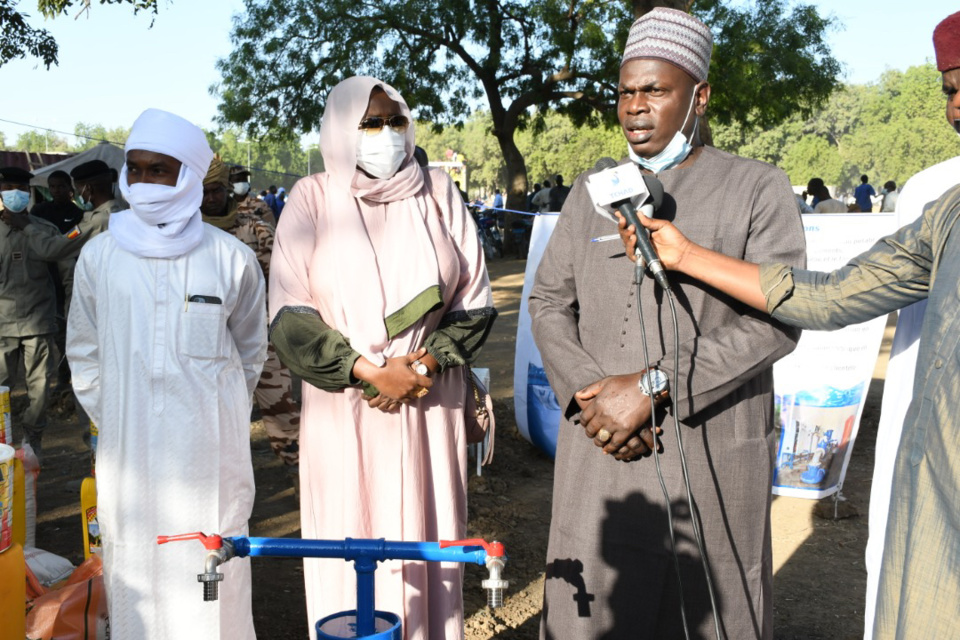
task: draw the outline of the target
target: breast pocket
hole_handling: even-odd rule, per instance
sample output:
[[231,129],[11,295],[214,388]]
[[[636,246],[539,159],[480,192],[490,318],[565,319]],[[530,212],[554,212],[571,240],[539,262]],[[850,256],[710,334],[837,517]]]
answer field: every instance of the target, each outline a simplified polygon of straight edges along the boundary
[[221,357],[223,353],[225,326],[225,311],[222,304],[197,303],[190,302],[183,313],[180,328],[180,352],[185,355],[197,358],[212,359]]

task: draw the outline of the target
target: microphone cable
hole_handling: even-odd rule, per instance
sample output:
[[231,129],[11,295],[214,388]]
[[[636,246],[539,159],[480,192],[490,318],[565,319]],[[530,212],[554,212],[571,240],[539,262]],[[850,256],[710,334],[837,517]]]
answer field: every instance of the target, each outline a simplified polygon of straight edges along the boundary
[[[680,426],[675,410],[665,412],[673,418],[681,467],[692,526],[706,580],[715,630],[716,640],[722,640],[718,611],[711,570],[703,542],[702,525],[698,512],[695,507],[683,445]],[[678,554],[676,548],[676,536],[673,521],[671,500],[664,480],[660,463],[656,430],[656,409],[654,396],[650,395],[652,433],[654,440],[653,455],[658,478],[665,500],[671,549],[678,581],[680,606],[685,638],[690,640],[683,590],[683,586]],[[636,306],[640,327],[644,370],[648,371],[650,367],[649,355],[641,299],[641,289],[645,268],[641,257],[637,253],[635,265]],[[662,288],[669,302],[674,336],[674,367],[672,389],[679,390],[679,329],[674,297],[670,289]]]

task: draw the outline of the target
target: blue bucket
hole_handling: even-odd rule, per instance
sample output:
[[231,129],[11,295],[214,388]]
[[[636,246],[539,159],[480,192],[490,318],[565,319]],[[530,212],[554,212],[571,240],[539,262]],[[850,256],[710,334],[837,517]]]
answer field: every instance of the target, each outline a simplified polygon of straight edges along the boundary
[[362,638],[372,640],[402,640],[402,628],[400,618],[395,613],[375,611],[375,630],[373,634],[364,636],[357,636],[356,610],[352,610],[333,614],[321,619],[316,624],[317,640],[334,640]]

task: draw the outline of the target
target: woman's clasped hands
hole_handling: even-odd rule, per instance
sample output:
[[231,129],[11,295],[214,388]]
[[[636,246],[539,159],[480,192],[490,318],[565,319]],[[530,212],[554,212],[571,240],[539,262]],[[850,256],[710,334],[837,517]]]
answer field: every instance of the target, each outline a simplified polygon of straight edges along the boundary
[[426,361],[428,370],[435,370],[429,364],[435,362],[424,347],[414,352],[402,356],[386,358],[384,366],[378,367],[361,356],[354,368],[354,376],[376,387],[380,394],[367,399],[369,406],[385,412],[397,411],[401,405],[426,396],[434,383],[429,375],[421,375],[414,370],[414,365],[419,361]]

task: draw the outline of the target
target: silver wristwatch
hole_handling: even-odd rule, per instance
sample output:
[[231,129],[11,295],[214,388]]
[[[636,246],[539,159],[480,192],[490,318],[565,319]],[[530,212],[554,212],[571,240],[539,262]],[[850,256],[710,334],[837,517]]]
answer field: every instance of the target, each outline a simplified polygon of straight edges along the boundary
[[667,395],[669,388],[669,383],[667,375],[662,371],[657,368],[650,368],[642,373],[639,383],[640,390],[647,396],[652,396],[657,400],[661,400]]
[[430,372],[428,367],[422,362],[419,359],[414,361],[411,365],[412,370],[419,375],[429,377]]

